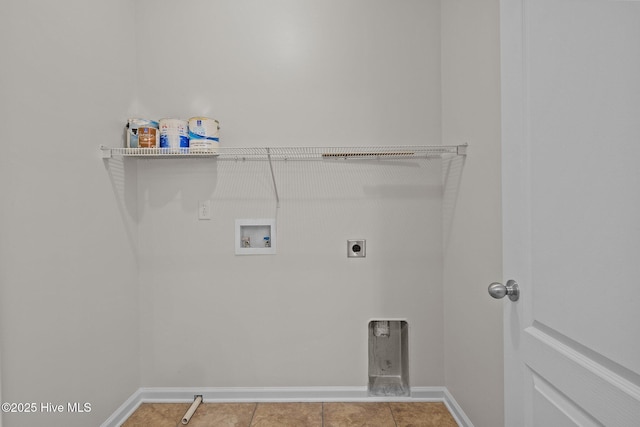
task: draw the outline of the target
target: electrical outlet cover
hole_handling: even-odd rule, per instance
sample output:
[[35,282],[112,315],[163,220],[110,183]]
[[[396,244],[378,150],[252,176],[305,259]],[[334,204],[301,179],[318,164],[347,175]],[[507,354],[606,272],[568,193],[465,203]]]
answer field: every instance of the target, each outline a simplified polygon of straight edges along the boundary
[[366,257],[366,239],[353,239],[347,241],[347,256],[350,258],[362,258]]
[[210,220],[211,218],[211,200],[200,200],[198,203],[198,219],[201,220]]

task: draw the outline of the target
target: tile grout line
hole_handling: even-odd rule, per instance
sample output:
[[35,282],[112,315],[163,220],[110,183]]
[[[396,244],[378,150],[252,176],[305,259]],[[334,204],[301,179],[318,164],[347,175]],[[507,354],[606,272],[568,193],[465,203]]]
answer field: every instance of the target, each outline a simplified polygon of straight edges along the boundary
[[390,402],[387,402],[387,404],[389,408],[395,427],[398,427],[398,424],[395,418],[392,407]]
[[251,418],[247,427],[251,427],[257,409],[258,403],[256,402],[254,406],[254,409],[252,413]]

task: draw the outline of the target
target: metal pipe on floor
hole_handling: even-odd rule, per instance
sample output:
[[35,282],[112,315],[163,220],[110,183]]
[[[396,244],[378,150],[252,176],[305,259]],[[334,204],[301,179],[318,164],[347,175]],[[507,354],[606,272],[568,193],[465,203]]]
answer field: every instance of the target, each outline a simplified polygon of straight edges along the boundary
[[194,401],[190,407],[186,412],[182,419],[182,425],[187,425],[200,404],[201,404],[203,399],[201,395],[196,395]]

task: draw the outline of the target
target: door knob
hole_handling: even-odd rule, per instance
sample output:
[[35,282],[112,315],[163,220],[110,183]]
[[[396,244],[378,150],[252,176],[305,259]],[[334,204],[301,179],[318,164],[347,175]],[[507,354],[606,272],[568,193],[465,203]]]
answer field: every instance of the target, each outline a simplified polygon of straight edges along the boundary
[[519,288],[517,282],[514,280],[508,280],[506,286],[500,283],[495,282],[488,286],[488,291],[493,298],[500,299],[505,296],[509,296],[510,301],[517,301],[519,298]]

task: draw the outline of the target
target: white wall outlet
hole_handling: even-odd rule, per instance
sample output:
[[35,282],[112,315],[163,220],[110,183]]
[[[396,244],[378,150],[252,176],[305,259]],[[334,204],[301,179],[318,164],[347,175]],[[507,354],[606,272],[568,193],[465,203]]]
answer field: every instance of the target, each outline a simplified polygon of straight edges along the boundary
[[358,258],[362,258],[366,257],[366,240],[362,239],[356,239],[352,240],[347,240],[347,255],[349,258],[353,257]]
[[211,200],[202,200],[198,202],[198,219],[201,220],[210,220],[211,218]]

